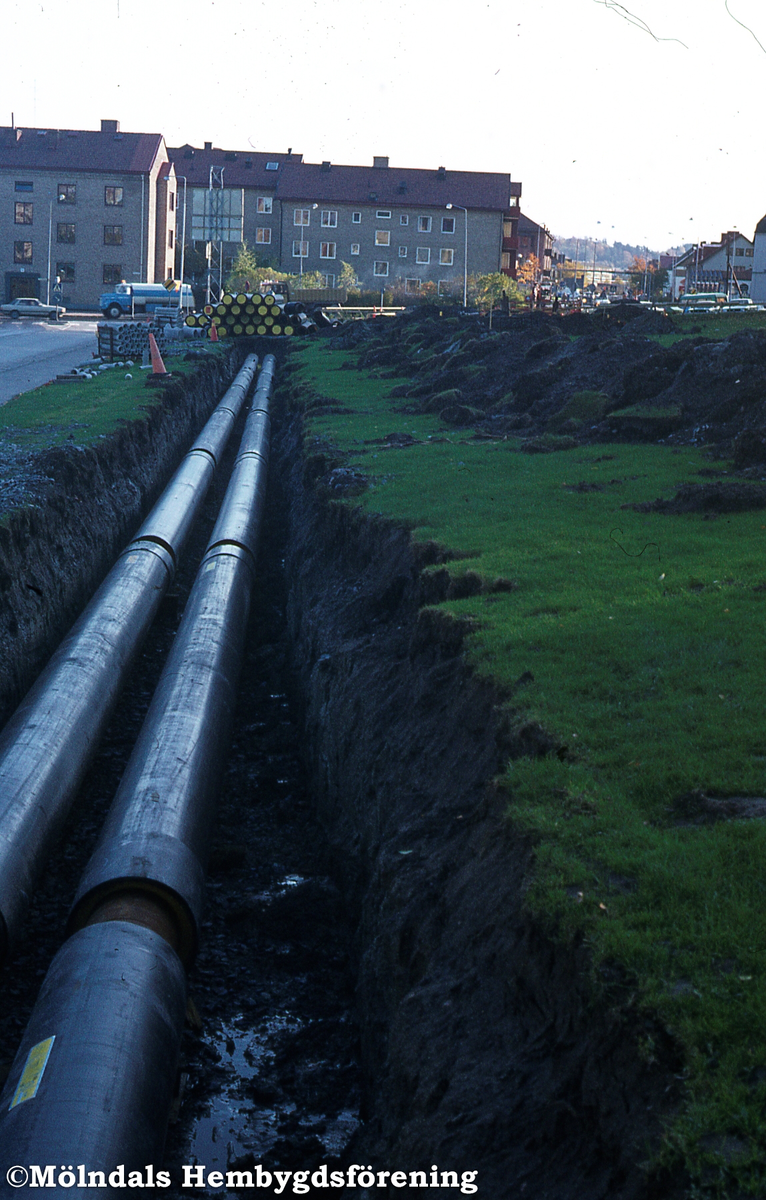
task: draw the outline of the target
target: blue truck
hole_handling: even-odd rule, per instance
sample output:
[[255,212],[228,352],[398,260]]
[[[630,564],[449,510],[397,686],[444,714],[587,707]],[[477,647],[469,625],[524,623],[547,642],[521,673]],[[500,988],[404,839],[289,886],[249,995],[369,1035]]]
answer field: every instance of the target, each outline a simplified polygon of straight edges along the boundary
[[141,315],[154,312],[158,308],[180,308],[185,311],[194,311],[194,299],[191,285],[175,283],[172,291],[161,284],[138,283],[134,284],[121,283],[115,286],[114,291],[102,294],[99,300],[99,307],[105,317],[115,320],[126,316]]

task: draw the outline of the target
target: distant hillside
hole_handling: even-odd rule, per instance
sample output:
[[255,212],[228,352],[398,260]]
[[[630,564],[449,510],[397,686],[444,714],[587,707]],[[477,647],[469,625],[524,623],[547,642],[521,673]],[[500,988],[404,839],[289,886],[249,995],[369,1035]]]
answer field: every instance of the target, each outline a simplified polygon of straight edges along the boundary
[[[619,269],[631,267],[634,257],[643,258],[646,253],[646,247],[618,242],[611,244],[600,241],[596,242],[596,259],[597,265]],[[554,252],[564,253],[568,259],[587,265],[593,261],[594,242],[592,238],[562,237],[554,234]],[[648,255],[649,259],[658,258],[661,253],[681,255],[687,247],[677,246],[660,251],[649,248]]]

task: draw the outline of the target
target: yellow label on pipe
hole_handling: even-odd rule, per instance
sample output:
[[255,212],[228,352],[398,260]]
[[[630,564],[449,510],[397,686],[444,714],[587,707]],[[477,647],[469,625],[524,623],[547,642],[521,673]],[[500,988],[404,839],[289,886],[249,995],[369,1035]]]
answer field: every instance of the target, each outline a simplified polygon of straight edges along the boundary
[[55,1034],[33,1046],[30,1050],[16,1090],[9,1106],[9,1110],[21,1103],[32,1098],[37,1094],[55,1039]]

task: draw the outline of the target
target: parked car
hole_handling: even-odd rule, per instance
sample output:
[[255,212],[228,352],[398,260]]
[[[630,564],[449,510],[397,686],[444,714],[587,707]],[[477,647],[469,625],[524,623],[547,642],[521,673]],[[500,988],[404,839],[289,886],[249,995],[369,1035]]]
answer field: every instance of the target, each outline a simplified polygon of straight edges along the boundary
[[14,301],[0,306],[0,312],[15,319],[25,316],[41,318],[45,317],[55,320],[65,313],[66,309],[62,306],[54,304],[46,304],[34,297],[17,297]]
[[753,299],[746,297],[734,298],[722,305],[720,311],[725,313],[740,312],[747,312],[751,313],[763,311],[763,306],[757,304]]

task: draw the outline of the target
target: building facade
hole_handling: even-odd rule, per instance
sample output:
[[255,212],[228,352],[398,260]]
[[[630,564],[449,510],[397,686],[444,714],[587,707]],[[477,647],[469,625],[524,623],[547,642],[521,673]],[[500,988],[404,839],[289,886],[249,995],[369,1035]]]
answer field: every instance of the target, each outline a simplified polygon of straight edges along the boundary
[[99,131],[0,128],[0,258],[5,302],[22,295],[59,300],[68,308],[97,308],[99,296],[119,282],[156,282],[173,276],[175,245],[175,183],[164,140],[160,134],[121,133],[118,121],[103,120]]
[[[259,256],[259,263],[296,274],[320,272],[327,287],[337,286],[345,264],[364,288],[386,290],[394,287],[415,294],[427,283],[445,291],[461,288],[465,276],[501,271],[515,276],[518,210],[521,188],[508,174],[393,168],[386,157],[376,157],[370,167],[305,162],[301,154],[268,154],[221,150],[207,143],[201,150],[188,145],[169,149],[186,214],[186,243],[200,253],[208,238],[194,236],[217,228],[202,217],[205,207],[241,211],[241,237]],[[238,249],[238,241],[222,237],[224,275]],[[216,189],[239,194],[216,198]],[[224,235],[234,226],[219,226]]]
[[204,281],[212,264],[215,283],[223,281],[243,240],[264,265],[299,275],[318,272],[330,288],[353,276],[363,288],[383,291],[394,288],[415,294],[429,284],[440,292],[459,291],[467,277],[501,271],[515,278],[519,248],[520,184],[502,173],[396,168],[384,157],[375,157],[370,167],[304,162],[302,154],[223,150],[209,144],[168,149],[161,134],[123,133],[116,120],[102,120],[99,131],[0,127],[0,258],[5,302],[24,294],[61,302],[68,308],[97,309],[99,296],[121,282],[157,282],[180,275],[182,238],[186,280]]
[[729,231],[722,234],[718,243],[699,243],[677,259],[672,274],[672,293],[675,298],[685,292],[725,292],[730,295],[750,295],[754,261],[754,242],[737,231]]

